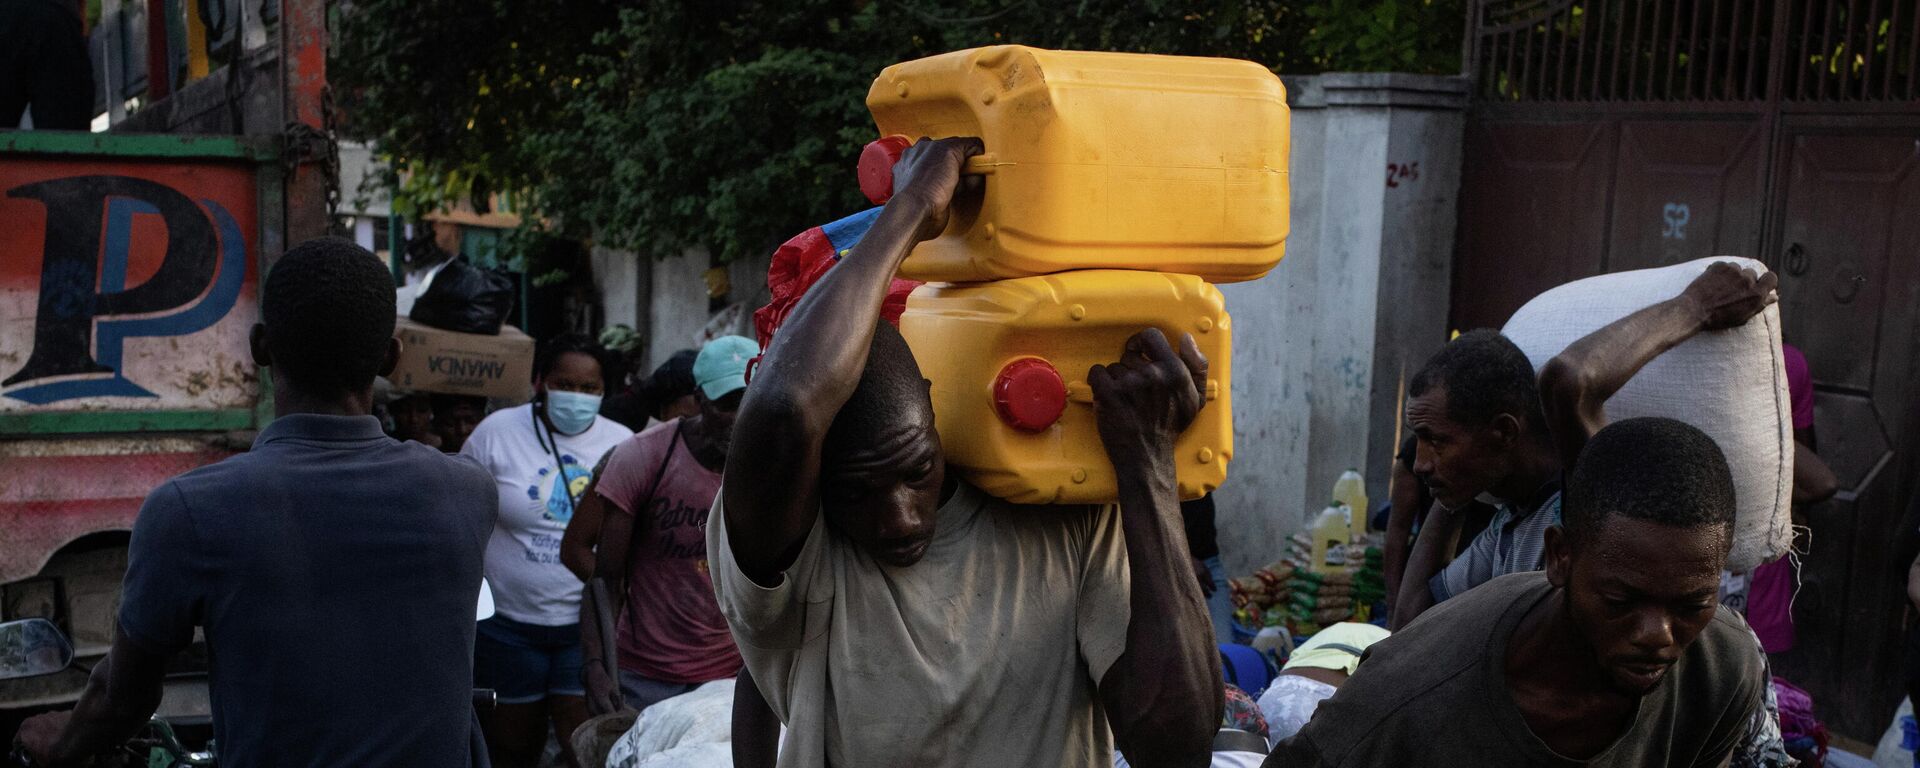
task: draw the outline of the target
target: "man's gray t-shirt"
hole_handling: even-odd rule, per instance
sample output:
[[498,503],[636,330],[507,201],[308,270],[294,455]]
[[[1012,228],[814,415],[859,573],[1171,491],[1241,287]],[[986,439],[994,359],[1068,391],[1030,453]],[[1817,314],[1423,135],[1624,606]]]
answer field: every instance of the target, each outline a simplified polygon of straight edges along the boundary
[[1719,611],[1653,692],[1641,699],[1629,730],[1591,761],[1575,761],[1553,753],[1530,729],[1506,685],[1505,660],[1509,641],[1524,615],[1543,599],[1559,599],[1542,572],[1502,576],[1430,610],[1404,630],[1370,647],[1356,672],[1295,736],[1277,745],[1265,765],[1269,768],[1314,768],[1340,766],[1592,766],[1644,768],[1723,765],[1742,738],[1769,682],[1745,623],[1732,611]]
[[491,477],[474,462],[385,436],[376,418],[300,414],[280,417],[260,433],[252,451],[176,477],[149,494],[135,522],[119,617],[120,633],[157,653],[174,654],[191,644],[196,626],[204,628],[209,651],[214,725],[222,766],[484,766],[485,754],[476,754],[471,692],[474,619],[486,542],[495,522],[498,502]]
[[1528,509],[1509,502],[1501,502],[1493,519],[1471,542],[1468,548],[1431,579],[1429,585],[1435,603],[1445,602],[1497,577],[1509,574],[1543,569],[1545,556],[1545,531],[1561,522],[1561,494],[1558,481],[1550,485],[1538,506]]

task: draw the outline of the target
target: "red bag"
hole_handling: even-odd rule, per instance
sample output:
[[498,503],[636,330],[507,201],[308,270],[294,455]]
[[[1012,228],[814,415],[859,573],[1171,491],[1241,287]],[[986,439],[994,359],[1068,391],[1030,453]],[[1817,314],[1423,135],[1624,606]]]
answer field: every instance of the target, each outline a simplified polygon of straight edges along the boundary
[[[767,305],[755,311],[754,322],[758,340],[763,350],[769,347],[774,335],[807,290],[829,271],[866,233],[882,209],[877,207],[822,226],[806,230],[780,246],[772,257],[768,277],[771,299]],[[895,278],[891,284],[881,312],[883,318],[897,326],[908,296],[921,282]]]

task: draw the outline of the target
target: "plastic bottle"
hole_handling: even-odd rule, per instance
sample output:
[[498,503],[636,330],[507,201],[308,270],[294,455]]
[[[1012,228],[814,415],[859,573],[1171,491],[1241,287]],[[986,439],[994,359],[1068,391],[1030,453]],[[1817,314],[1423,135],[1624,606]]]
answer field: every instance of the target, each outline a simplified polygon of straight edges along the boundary
[[1364,535],[1368,528],[1367,524],[1368,498],[1365,491],[1364,478],[1354,469],[1347,469],[1338,479],[1334,485],[1332,495],[1334,501],[1347,507],[1351,516],[1350,531],[1355,538]]
[[1339,503],[1333,503],[1321,512],[1311,529],[1313,543],[1310,555],[1312,561],[1310,567],[1315,572],[1325,574],[1344,569],[1346,548],[1351,539],[1350,515]]

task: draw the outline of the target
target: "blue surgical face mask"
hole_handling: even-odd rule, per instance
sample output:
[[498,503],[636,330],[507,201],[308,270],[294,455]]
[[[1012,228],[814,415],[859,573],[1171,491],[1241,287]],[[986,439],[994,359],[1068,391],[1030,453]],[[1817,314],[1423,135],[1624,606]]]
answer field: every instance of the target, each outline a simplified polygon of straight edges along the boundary
[[559,390],[549,390],[546,394],[546,410],[548,418],[555,429],[564,435],[575,435],[586,431],[592,424],[600,408],[602,396]]

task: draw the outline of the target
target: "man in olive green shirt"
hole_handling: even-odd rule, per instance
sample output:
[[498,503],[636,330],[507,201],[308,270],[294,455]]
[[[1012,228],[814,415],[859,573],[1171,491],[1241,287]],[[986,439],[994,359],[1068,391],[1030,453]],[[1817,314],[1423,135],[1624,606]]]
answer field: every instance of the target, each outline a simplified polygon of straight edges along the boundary
[[1731,474],[1718,447],[1698,429],[1667,419],[1628,419],[1603,428],[1587,443],[1564,491],[1563,524],[1547,530],[1546,571],[1505,575],[1433,609],[1413,624],[1371,648],[1356,672],[1297,735],[1276,747],[1265,768],[1328,766],[1721,766],[1730,759],[1769,683],[1749,631],[1736,613],[1716,611],[1718,580],[1731,541],[1734,501]]

